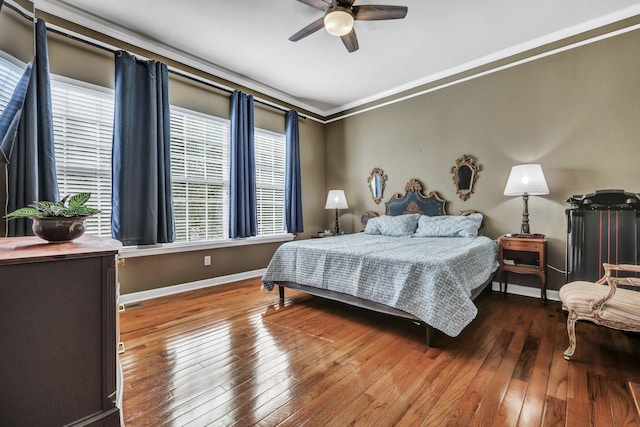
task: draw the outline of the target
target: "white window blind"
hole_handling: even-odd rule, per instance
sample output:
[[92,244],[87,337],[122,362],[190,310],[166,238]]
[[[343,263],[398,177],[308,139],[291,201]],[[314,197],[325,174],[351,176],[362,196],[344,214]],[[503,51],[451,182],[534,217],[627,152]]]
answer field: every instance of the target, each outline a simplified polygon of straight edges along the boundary
[[258,221],[258,235],[284,233],[284,198],[285,176],[285,135],[256,128],[255,133],[256,189],[257,193]]
[[227,120],[172,106],[171,111],[171,168],[176,236],[176,240],[185,242],[218,239],[228,237],[229,136],[229,124]]
[[2,114],[14,92],[15,88],[24,72],[24,66],[17,65],[17,60],[11,60],[0,55],[0,114]]
[[91,192],[91,197],[87,205],[99,209],[102,213],[87,219],[87,233],[103,236],[111,236],[111,157],[114,107],[114,96],[112,90],[56,77],[51,80],[51,90],[55,146],[56,168],[60,197],[81,192]]

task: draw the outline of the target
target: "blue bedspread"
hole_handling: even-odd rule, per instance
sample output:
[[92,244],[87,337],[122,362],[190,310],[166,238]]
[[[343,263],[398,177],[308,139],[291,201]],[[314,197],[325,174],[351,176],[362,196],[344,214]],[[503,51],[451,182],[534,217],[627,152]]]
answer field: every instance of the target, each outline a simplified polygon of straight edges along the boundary
[[411,314],[450,336],[456,336],[476,317],[477,309],[471,299],[471,290],[486,282],[498,266],[496,242],[484,236],[472,238],[446,237],[389,237],[359,233],[350,235],[295,241],[283,244],[275,253],[262,279],[265,288],[272,290],[275,283],[287,281],[348,294],[396,308]]

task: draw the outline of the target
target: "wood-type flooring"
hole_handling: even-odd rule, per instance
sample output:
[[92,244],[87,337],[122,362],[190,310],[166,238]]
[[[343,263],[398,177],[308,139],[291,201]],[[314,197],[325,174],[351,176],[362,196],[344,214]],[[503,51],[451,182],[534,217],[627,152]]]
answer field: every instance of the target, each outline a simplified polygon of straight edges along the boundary
[[259,278],[145,301],[128,307],[120,316],[121,339],[127,350],[120,356],[124,372],[124,417],[126,426],[448,426],[640,426],[629,384],[640,383],[640,337],[581,322],[577,326],[577,349],[572,361],[564,361],[563,352],[568,345],[565,318],[559,303],[486,291],[476,301],[479,316],[455,339],[438,333],[435,348],[426,347],[424,328],[408,321],[287,290],[284,304],[279,304],[278,293],[261,290]]

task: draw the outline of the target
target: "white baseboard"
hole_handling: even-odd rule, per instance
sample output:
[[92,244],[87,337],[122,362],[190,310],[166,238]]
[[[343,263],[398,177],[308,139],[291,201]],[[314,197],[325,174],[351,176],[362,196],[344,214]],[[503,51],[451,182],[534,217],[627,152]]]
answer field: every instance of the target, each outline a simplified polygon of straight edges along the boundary
[[[513,284],[508,284],[507,289],[507,293],[517,295],[536,298],[540,298],[540,289],[531,287],[524,286]],[[560,301],[559,292],[556,290],[548,290],[548,288],[546,292],[548,300],[556,301]],[[499,282],[492,282],[492,291],[500,291],[500,286]]]
[[[146,300],[199,289],[211,286],[215,286],[252,278],[264,275],[265,269],[259,269],[251,271],[224,276],[160,288],[144,291],[120,295],[119,304],[124,305],[140,302]],[[508,284],[507,293],[511,294],[535,298],[540,298],[540,292],[539,288],[530,287],[513,284]],[[547,290],[547,300],[560,301],[559,294],[557,290]],[[492,291],[500,291],[500,284],[497,282],[492,282]]]
[[120,295],[119,304],[124,305],[135,303],[151,299],[199,289],[207,287],[220,285],[261,276],[262,276],[267,269],[260,269],[256,270],[250,271],[235,274],[197,281],[177,285],[169,286],[138,292]]

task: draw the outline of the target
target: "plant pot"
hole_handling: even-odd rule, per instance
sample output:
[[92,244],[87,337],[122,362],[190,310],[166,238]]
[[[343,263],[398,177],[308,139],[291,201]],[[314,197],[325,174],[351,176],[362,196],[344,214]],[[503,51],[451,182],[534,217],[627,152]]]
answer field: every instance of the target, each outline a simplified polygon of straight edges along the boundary
[[70,241],[78,238],[84,234],[86,227],[86,217],[34,217],[32,229],[35,235],[50,242],[59,242]]

